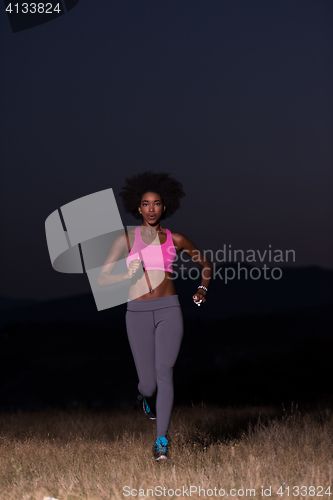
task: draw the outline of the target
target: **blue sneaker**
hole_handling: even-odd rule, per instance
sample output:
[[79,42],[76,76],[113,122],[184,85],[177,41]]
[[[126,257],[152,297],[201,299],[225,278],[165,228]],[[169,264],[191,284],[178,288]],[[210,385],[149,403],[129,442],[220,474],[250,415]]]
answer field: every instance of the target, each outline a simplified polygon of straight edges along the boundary
[[162,436],[156,439],[156,441],[153,446],[153,455],[152,459],[156,460],[157,461],[162,459],[167,460],[169,460],[168,453],[168,441],[166,437]]
[[143,410],[145,414],[149,419],[154,420],[156,419],[156,417],[152,410],[149,406],[146,398],[144,397],[143,396],[142,403]]

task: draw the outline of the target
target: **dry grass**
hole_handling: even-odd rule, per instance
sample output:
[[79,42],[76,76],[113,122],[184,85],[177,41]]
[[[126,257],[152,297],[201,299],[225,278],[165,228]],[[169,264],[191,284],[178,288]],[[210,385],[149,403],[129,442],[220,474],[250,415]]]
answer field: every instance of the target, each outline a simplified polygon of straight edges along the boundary
[[[187,488],[188,498],[220,498],[213,488],[224,488],[226,495],[231,488],[254,489],[256,498],[263,498],[260,488],[272,486],[271,498],[312,498],[320,493],[325,500],[331,497],[324,492],[332,484],[333,468],[333,415],[329,408],[302,414],[294,407],[278,415],[273,407],[222,408],[201,406],[191,407],[174,407],[170,429],[171,447],[171,463],[157,463],[151,460],[151,450],[155,437],[155,423],[149,420],[138,410],[89,411],[85,410],[67,411],[49,410],[41,412],[8,414],[0,414],[0,499],[40,500],[48,496],[63,500],[89,499],[93,500],[135,498],[172,498],[187,498],[186,494],[176,489]],[[299,496],[293,486],[324,487],[323,492],[319,489],[305,491]],[[289,494],[278,495],[277,491],[283,483],[290,486]],[[124,486],[139,490],[125,497]],[[146,489],[158,487],[166,488],[165,492],[157,490],[154,495]],[[190,486],[214,491],[195,493]],[[244,497],[254,496],[244,490]],[[241,492],[232,498],[243,498]]]

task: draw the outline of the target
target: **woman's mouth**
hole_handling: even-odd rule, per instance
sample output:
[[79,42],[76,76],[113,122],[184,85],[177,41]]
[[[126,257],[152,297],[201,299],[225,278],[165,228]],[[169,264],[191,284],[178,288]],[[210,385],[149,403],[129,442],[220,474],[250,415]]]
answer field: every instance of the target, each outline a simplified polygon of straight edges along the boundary
[[156,216],[152,214],[150,214],[149,217],[150,219],[154,219]]

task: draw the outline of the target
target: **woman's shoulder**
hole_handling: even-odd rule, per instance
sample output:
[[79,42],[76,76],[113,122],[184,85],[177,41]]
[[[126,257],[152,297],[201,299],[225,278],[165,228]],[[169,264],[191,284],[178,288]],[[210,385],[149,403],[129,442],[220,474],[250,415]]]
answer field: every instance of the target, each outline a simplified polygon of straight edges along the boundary
[[182,233],[170,230],[169,230],[172,235],[172,237],[179,238],[183,238],[181,237],[185,238],[185,237]]
[[131,241],[135,238],[135,229],[131,229],[129,230],[125,230],[120,233],[116,238],[114,242],[114,244],[120,247],[121,246],[123,246],[125,248],[127,248],[128,244],[127,245],[128,239]]
[[137,228],[134,228],[130,229],[124,231],[124,236],[134,236],[135,234],[135,229]]
[[133,244],[136,234],[136,228],[132,228],[132,229],[125,230],[122,236],[125,242],[127,247],[127,243],[129,240],[131,244]]
[[182,233],[174,231],[169,230],[171,234],[173,240],[176,245],[179,249],[183,248],[186,238]]

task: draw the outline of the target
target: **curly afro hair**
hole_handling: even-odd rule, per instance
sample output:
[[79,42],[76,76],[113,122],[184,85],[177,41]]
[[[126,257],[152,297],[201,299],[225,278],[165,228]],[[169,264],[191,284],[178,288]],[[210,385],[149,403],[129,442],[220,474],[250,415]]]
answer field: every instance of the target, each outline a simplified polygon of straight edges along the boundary
[[164,219],[173,215],[180,206],[180,199],[185,196],[181,183],[173,178],[167,173],[155,173],[151,171],[148,171],[141,174],[135,175],[129,178],[125,178],[125,184],[119,193],[126,213],[132,214],[135,219],[141,219],[141,215],[138,211],[143,194],[147,192],[156,192],[161,196],[163,205],[165,205],[166,209],[162,214],[161,219]]

